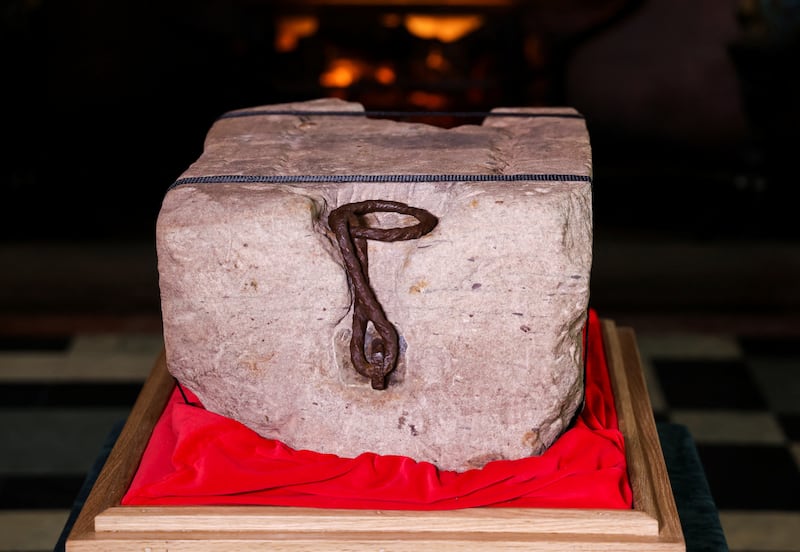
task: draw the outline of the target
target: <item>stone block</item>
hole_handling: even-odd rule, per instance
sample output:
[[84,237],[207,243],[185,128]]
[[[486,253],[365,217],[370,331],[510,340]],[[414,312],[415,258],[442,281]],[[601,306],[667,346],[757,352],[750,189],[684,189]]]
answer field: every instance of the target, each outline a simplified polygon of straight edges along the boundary
[[[165,343],[169,370],[211,410],[238,420],[266,437],[279,439],[292,447],[352,457],[366,451],[403,455],[458,472],[498,459],[513,459],[541,453],[561,434],[579,407],[583,398],[582,330],[588,303],[592,253],[591,148],[583,119],[572,109],[509,108],[497,110],[481,124],[446,128],[365,117],[362,105],[327,99],[234,112],[213,123],[202,154],[166,194],[157,223],[157,247]],[[399,202],[431,212],[439,221],[430,233],[416,239],[391,242],[367,240],[370,286],[398,335],[399,359],[383,390],[373,389],[368,378],[354,371],[349,348],[354,298],[341,251],[327,221],[331,211],[346,204],[375,199]],[[418,222],[408,215],[382,212],[362,216],[362,224],[383,228],[404,227]],[[367,342],[376,336],[370,323]]]

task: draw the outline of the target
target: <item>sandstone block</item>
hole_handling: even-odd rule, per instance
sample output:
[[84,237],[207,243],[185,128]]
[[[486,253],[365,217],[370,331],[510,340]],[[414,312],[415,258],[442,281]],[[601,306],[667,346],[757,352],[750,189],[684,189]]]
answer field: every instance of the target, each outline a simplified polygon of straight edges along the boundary
[[[500,458],[513,459],[543,452],[566,427],[583,399],[581,332],[587,310],[592,253],[591,150],[584,122],[572,109],[508,108],[478,124],[450,129],[363,117],[361,105],[328,99],[247,110],[218,120],[209,131],[203,153],[166,194],[157,223],[157,249],[168,369],[211,410],[238,420],[265,436],[282,440],[290,446],[351,457],[365,451],[405,455],[450,470],[464,470]],[[329,213],[344,204],[377,199],[395,201],[426,210],[438,218],[437,226],[421,238],[391,242],[367,240],[369,282],[399,338],[399,359],[383,390],[372,389],[369,379],[354,371],[349,351],[353,298],[341,251],[328,224]],[[365,225],[386,228],[416,224],[411,216],[381,212],[363,216]],[[376,332],[370,324],[368,342]]]

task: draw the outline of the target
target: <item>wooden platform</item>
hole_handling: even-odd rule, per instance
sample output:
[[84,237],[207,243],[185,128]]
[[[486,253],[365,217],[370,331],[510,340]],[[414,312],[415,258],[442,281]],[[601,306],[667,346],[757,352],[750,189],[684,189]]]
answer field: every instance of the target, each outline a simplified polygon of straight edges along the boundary
[[144,507],[120,506],[120,502],[133,477],[151,433],[175,385],[161,354],[146,382],[126,424],[75,523],[66,544],[66,552],[103,551],[240,551],[273,550],[306,551],[330,550],[441,551],[455,550],[620,551],[685,551],[681,527],[651,409],[633,329],[617,327],[613,321],[603,320],[603,335],[622,433],[625,438],[630,480],[634,497],[633,510],[502,508],[479,508],[434,512],[320,509],[252,506],[184,507]]

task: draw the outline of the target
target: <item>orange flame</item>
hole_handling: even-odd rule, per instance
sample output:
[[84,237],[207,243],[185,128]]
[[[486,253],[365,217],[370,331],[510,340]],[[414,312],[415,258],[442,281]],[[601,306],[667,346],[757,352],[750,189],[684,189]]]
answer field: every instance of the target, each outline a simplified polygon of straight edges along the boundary
[[392,67],[388,65],[381,65],[375,69],[374,76],[375,80],[379,83],[386,86],[390,85],[394,83],[396,79],[396,74]]
[[442,71],[446,70],[450,64],[444,56],[440,48],[432,48],[428,53],[425,60],[425,63],[427,67],[433,70]]
[[275,51],[283,53],[290,52],[297,48],[300,39],[313,35],[317,30],[319,26],[319,22],[317,18],[313,16],[285,16],[277,19],[276,24]]
[[339,58],[331,61],[326,71],[320,75],[319,81],[322,86],[329,88],[345,88],[350,86],[363,76],[365,69],[364,64],[352,59],[344,58]]
[[412,104],[431,110],[441,110],[447,107],[448,100],[446,96],[442,94],[428,92],[417,90],[410,93],[407,100]]
[[405,17],[405,27],[411,34],[423,39],[434,39],[446,43],[453,42],[458,40],[481,27],[484,21],[480,15],[444,15],[410,14]]

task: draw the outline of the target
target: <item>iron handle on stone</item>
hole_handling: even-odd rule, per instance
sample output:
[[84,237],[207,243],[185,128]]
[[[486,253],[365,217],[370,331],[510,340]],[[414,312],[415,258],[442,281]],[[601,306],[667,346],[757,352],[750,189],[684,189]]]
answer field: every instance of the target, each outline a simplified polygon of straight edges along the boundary
[[[353,289],[353,318],[350,354],[353,365],[358,373],[370,379],[372,389],[386,389],[386,378],[395,367],[399,356],[398,335],[393,325],[388,321],[382,307],[370,285],[368,270],[367,240],[375,240],[388,242],[417,239],[431,232],[438,223],[438,219],[426,210],[387,200],[369,200],[342,205],[329,214],[328,222],[343,256],[344,265]],[[419,220],[416,225],[384,229],[366,226],[361,217],[367,213],[392,212],[411,216]],[[366,334],[369,321],[373,325],[379,337],[373,341],[370,354],[365,351]]]

